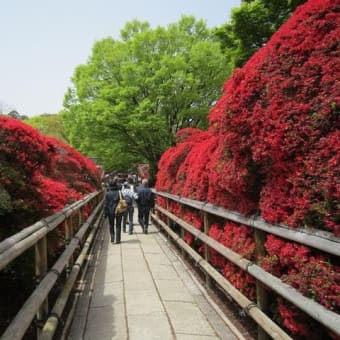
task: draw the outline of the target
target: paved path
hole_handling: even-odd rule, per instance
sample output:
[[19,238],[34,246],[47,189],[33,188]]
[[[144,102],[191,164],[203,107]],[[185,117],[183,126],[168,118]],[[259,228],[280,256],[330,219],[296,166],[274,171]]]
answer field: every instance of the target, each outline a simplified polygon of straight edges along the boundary
[[71,327],[68,339],[77,340],[90,340],[123,339],[136,340],[171,339],[186,340],[243,339],[240,333],[236,338],[227,325],[228,321],[219,312],[215,305],[207,300],[203,289],[190,273],[175,252],[168,246],[166,238],[158,232],[154,226],[149,226],[149,234],[143,234],[140,227],[135,225],[135,232],[132,236],[123,232],[121,244],[111,244],[107,225],[105,221],[103,228],[102,235],[96,243],[96,253],[90,264],[89,268]]

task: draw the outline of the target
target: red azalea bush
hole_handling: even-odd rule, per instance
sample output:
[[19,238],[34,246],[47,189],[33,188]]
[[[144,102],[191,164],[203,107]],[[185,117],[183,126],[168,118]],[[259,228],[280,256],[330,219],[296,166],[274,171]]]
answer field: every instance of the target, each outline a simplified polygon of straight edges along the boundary
[[208,201],[220,206],[246,214],[254,212],[257,206],[258,194],[258,188],[261,181],[255,172],[250,172],[251,166],[247,166],[248,161],[246,157],[237,156],[239,157],[230,158],[230,152],[226,145],[226,140],[224,136],[220,136],[219,143],[210,158],[209,164],[207,166],[209,170],[208,174],[209,180],[208,197]]
[[299,244],[282,240],[272,235],[269,235],[264,245],[268,254],[261,261],[262,266],[266,271],[270,272],[274,275],[280,277],[282,281],[287,283],[299,291],[304,295],[313,299],[323,305],[328,309],[340,313],[340,266],[333,264],[330,258],[325,255],[314,252],[309,248]]
[[41,135],[37,130],[19,120],[6,116],[0,116],[0,195],[3,200],[0,206],[1,221],[0,226],[0,238],[3,238],[16,231],[35,222],[40,219],[49,215],[80,199],[83,195],[94,191],[100,187],[100,174],[96,166],[88,159],[69,146],[55,139]]
[[[210,121],[217,133],[223,133],[226,138],[226,146],[230,153],[230,162],[235,161],[237,169],[242,173],[246,170],[253,176],[261,181],[258,204],[262,216],[269,222],[282,222],[294,227],[300,224],[307,224],[312,227],[325,228],[339,234],[339,212],[336,205],[339,195],[339,187],[313,187],[314,183],[319,182],[319,175],[308,170],[316,166],[317,158],[322,159],[322,178],[338,178],[340,169],[339,160],[340,144],[338,140],[330,145],[323,143],[323,150],[319,147],[320,141],[338,133],[339,123],[338,115],[340,100],[338,88],[340,75],[339,51],[337,38],[340,34],[337,2],[325,1],[311,1],[298,9],[294,15],[272,38],[265,48],[261,50],[229,81],[225,85],[225,94],[210,114]],[[233,180],[235,175],[225,185],[238,190]],[[245,184],[252,192],[252,186]],[[333,162],[328,162],[333,155]]]
[[231,222],[227,222],[224,227],[222,236],[220,242],[224,245],[245,258],[249,260],[254,260],[255,244],[253,230],[247,226],[238,224]]
[[[160,197],[162,196],[157,196],[156,199],[156,204],[160,207],[166,209],[167,207],[167,202],[166,198]],[[163,214],[159,212],[158,214],[158,218],[159,217],[161,221],[166,222],[167,220],[166,216]]]
[[210,202],[246,214],[251,214],[258,211],[265,220],[272,223],[283,223],[293,227],[301,225],[328,230],[339,236],[339,207],[337,203],[340,195],[339,178],[340,168],[339,155],[340,148],[338,115],[340,103],[339,84],[340,72],[339,43],[337,38],[340,34],[339,4],[335,1],[311,0],[299,8],[263,48],[256,53],[242,69],[236,70],[224,86],[224,94],[211,111],[209,117],[210,127],[207,132],[201,132],[196,129],[187,129],[179,133],[179,144],[165,152],[159,163],[156,189]]
[[158,205],[161,207],[166,209],[167,205],[167,203],[165,202],[167,202],[166,198],[159,196],[157,196],[156,199],[157,206]]
[[[255,254],[255,243],[252,229],[244,225],[240,225],[231,222],[227,222],[224,227],[223,233],[219,241],[224,245],[245,258],[250,260],[254,260]],[[251,300],[254,300],[256,296],[256,292],[255,279],[250,275],[229,261],[223,269],[224,275],[232,284]]]
[[200,129],[196,128],[185,128],[181,130],[180,130],[177,132],[175,137],[175,141],[177,144],[185,142],[188,138],[194,135],[202,132]]
[[56,181],[50,178],[45,177],[41,175],[37,175],[35,179],[35,185],[39,186],[39,189],[43,195],[43,198],[46,204],[46,213],[51,212],[55,212],[61,209],[59,207],[63,207],[67,204],[70,204],[79,200],[82,196],[82,194],[67,186],[67,184],[59,181]]
[[[207,248],[209,249],[210,257],[210,261],[213,266],[220,271],[222,270],[225,265],[226,261],[226,259],[215,250],[211,248]],[[217,223],[213,223],[210,227],[208,235],[213,239],[216,241],[221,242],[221,240],[223,232],[220,227]]]
[[[35,129],[19,120],[0,115],[0,241],[45,217],[64,208],[66,204],[70,204],[78,200],[83,196],[100,188],[100,174],[95,165],[89,160],[70,147],[56,140],[42,135]],[[32,258],[34,254],[34,247],[1,271],[0,276],[0,300],[3,302],[0,307],[0,330],[3,331],[23,303],[32,292],[36,283]],[[48,234],[48,244],[49,260],[57,256],[65,244],[63,228],[59,228],[54,232]],[[84,215],[88,215],[90,206],[86,206]]]
[[[222,230],[218,224],[214,223],[211,226],[209,232],[209,236],[232,250],[236,253],[250,260],[254,260],[255,252],[255,244],[252,230],[246,226],[230,222],[227,222]],[[252,276],[245,272],[237,266],[227,260],[213,249],[209,248],[211,264],[216,268],[221,271],[228,281],[250,299],[254,301],[256,294],[256,281]]]
[[279,297],[277,303],[277,307],[278,311],[277,320],[279,323],[284,325],[287,330],[292,334],[294,339],[309,339],[313,340],[326,339],[339,339],[335,334],[334,338],[331,333],[327,332],[323,327],[318,324],[310,317],[306,314],[301,312],[292,304]]
[[175,215],[179,216],[180,215],[180,211],[181,207],[179,203],[172,201],[169,202],[168,210]]
[[[186,208],[183,218],[186,222],[194,227],[199,230],[203,230],[203,222],[201,217],[200,212],[190,208]],[[190,233],[189,232],[185,232],[184,234],[184,238],[185,242],[191,245],[193,245],[194,240],[194,236]]]
[[51,171],[49,172],[49,176],[59,181],[61,180],[69,185],[73,189],[80,193],[88,193],[93,191],[99,187],[99,179],[100,175],[97,166],[90,160],[68,145],[52,137],[46,137],[46,140],[53,151],[50,161]]
[[218,136],[213,136],[210,131],[199,133],[199,141],[190,150],[184,162],[180,166],[176,175],[176,184],[174,187],[177,192],[181,195],[189,198],[201,201],[207,201],[208,197],[209,185],[210,180],[209,178],[208,161],[213,152],[218,145]]
[[191,147],[192,146],[186,143],[183,143],[175,147],[169,149],[163,154],[161,159],[159,162],[159,168],[165,170],[158,173],[157,178],[157,189],[159,190],[166,191],[171,193],[175,193],[173,190],[173,186],[176,181],[176,176],[179,166],[183,162]]
[[[340,237],[340,213],[339,209],[340,187],[340,145],[339,118],[340,96],[339,88],[340,70],[340,50],[339,46],[340,26],[340,2],[330,0],[310,0],[299,8],[262,49],[257,52],[242,69],[237,69],[224,85],[224,94],[210,112],[208,132],[190,130],[179,134],[177,145],[164,153],[159,163],[159,170],[157,176],[156,189],[211,203],[248,215],[257,214],[270,223],[281,223],[293,228],[302,227],[326,230]],[[315,255],[309,248],[289,242],[281,243],[275,238],[269,237],[266,244],[268,255],[261,261],[264,268],[329,309],[339,312],[339,268],[323,255]],[[252,256],[253,239],[251,234],[233,236],[233,230],[223,230],[222,235],[215,225],[210,231],[210,236],[233,249],[239,238],[243,238],[249,248],[248,256]],[[294,334],[308,337],[313,326],[307,326],[304,322],[288,327],[284,311],[291,307],[279,305],[279,311],[287,328]],[[223,272],[241,290],[247,278],[233,266],[226,264]],[[212,252],[212,262],[218,267],[223,266],[223,261]],[[247,294],[254,295],[250,288]]]
[[[313,251],[309,248],[299,244],[282,240],[272,235],[269,235],[264,245],[268,255],[261,259],[260,263],[265,270],[280,278],[284,282],[295,288],[304,295],[318,302],[336,313],[340,313],[340,266],[333,264],[330,257],[320,253]],[[310,337],[316,339],[320,338],[320,332],[325,332],[324,328],[317,326],[315,321],[304,313],[300,311],[290,303],[285,302],[282,298],[278,297],[277,301],[279,318],[284,326],[293,334],[301,336]]]

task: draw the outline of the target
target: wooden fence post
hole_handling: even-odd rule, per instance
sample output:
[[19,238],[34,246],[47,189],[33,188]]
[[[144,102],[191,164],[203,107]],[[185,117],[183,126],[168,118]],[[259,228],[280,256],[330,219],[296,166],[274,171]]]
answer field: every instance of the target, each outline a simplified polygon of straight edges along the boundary
[[[65,240],[66,246],[69,244],[74,234],[72,219],[73,218],[69,218],[64,221],[65,235]],[[68,275],[72,267],[74,262],[74,258],[73,253],[68,262],[66,272],[68,277]]]
[[[45,236],[35,244],[35,274],[37,279],[37,283],[39,283],[47,272],[48,265],[47,252],[47,237]],[[41,338],[40,337],[42,324],[47,316],[49,308],[48,307],[48,298],[43,302],[36,315],[37,325],[37,339]]]
[[[181,204],[180,209],[180,219],[183,220],[184,216],[184,206],[185,205]],[[181,230],[180,228],[180,235],[182,240],[184,240],[184,236],[185,232],[183,227],[180,226]],[[184,249],[182,247],[181,251],[182,257],[185,258],[186,258],[186,253]]]
[[[209,214],[207,212],[203,212],[204,224],[204,231],[205,235],[209,235],[210,225],[211,227],[211,222]],[[210,255],[209,248],[206,243],[205,245],[204,243],[204,257],[207,262],[210,263]],[[205,273],[206,285],[209,288],[211,288],[211,279],[210,275],[206,274]]]
[[[268,311],[268,293],[264,287],[262,283],[257,280],[256,281],[257,306],[260,308],[262,312],[267,313]],[[266,232],[258,229],[254,229],[255,241],[255,250],[256,262],[258,262],[259,257],[264,256],[265,252],[264,243],[266,239]],[[269,340],[270,338],[266,332],[258,325],[258,340]]]
[[[166,198],[166,210],[169,211],[169,204],[170,206],[169,202],[169,198]],[[166,220],[167,227],[168,225],[170,229],[171,225],[170,227],[170,221],[171,221],[169,217],[167,215]],[[170,237],[169,234],[167,232],[167,238],[169,241]]]
[[79,219],[78,223],[79,225],[79,226],[83,224],[84,222],[84,206],[80,207],[78,215]]

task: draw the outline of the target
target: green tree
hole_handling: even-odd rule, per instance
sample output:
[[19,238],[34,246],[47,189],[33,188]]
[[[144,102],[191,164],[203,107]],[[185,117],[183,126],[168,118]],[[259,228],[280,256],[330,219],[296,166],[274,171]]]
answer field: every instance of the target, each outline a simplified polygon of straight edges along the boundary
[[105,168],[114,167],[118,169],[126,169],[139,162],[148,162],[154,171],[161,155],[173,142],[175,132],[184,127],[197,127],[204,128],[208,125],[206,118],[210,108],[220,95],[223,82],[230,72],[225,65],[225,58],[216,38],[203,22],[192,17],[182,17],[180,21],[165,28],[159,27],[152,29],[148,23],[136,21],[130,22],[122,29],[120,41],[109,38],[99,41],[93,46],[92,53],[86,65],[81,65],[76,68],[72,79],[74,86],[68,89],[64,102],[62,117],[67,134],[72,145],[90,157],[100,157]]
[[228,59],[231,68],[240,67],[260,48],[268,41],[271,36],[288,18],[297,6],[308,0],[243,0],[240,7],[233,9],[230,22],[216,29],[215,33],[220,40],[222,48]]
[[56,138],[64,142],[69,143],[63,127],[60,115],[54,114],[44,114],[24,119],[25,123],[29,124],[38,130],[44,135]]
[[6,114],[11,117],[19,120],[23,120],[28,118],[29,117],[25,115],[21,115],[18,111],[14,110],[12,110]]

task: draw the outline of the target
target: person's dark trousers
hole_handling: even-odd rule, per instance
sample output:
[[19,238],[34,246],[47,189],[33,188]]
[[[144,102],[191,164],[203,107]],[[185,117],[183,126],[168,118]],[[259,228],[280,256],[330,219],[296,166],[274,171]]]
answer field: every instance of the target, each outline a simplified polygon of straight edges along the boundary
[[139,205],[138,208],[138,221],[141,227],[143,232],[144,232],[144,218],[143,207]]
[[146,207],[144,214],[144,231],[147,235],[148,232],[149,218],[150,211],[150,207]]
[[129,234],[132,234],[133,232],[133,219],[134,207],[132,206],[128,206],[128,211],[127,209],[128,214],[129,228]]
[[116,239],[116,243],[120,243],[121,239],[121,227],[123,216],[123,214],[119,214],[117,215],[116,216],[116,228],[115,233]]
[[108,216],[109,222],[110,232],[111,238],[111,242],[114,242],[115,234],[115,217],[114,215],[110,215]]
[[138,215],[139,223],[141,226],[144,233],[148,233],[149,215],[150,211],[150,207],[144,206],[139,206],[138,209]]
[[128,215],[128,210],[126,210],[123,215],[122,222],[122,226],[123,232],[126,232],[126,226]]

